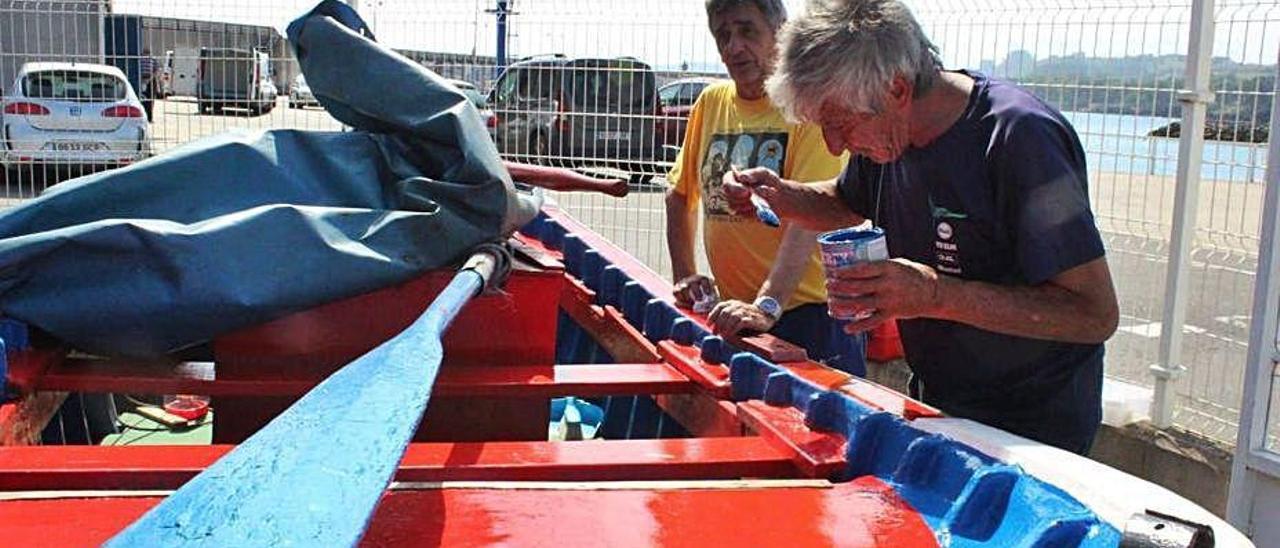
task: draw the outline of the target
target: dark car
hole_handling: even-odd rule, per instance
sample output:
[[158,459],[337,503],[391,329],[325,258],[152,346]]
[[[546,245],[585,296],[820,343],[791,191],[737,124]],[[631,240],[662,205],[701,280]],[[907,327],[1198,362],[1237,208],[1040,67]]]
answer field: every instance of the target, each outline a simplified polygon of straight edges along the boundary
[[495,115],[494,136],[499,152],[515,160],[567,167],[606,167],[628,171],[636,181],[662,170],[655,162],[655,152],[658,148],[656,126],[658,106],[655,74],[648,65],[633,58],[600,59],[594,58],[572,58],[556,55],[525,59],[511,65],[500,76],[490,96],[489,105]]
[[662,86],[658,91],[661,116],[659,123],[663,145],[678,148],[682,146],[691,109],[703,90],[709,85],[717,81],[717,79],[708,77],[696,77],[676,80]]

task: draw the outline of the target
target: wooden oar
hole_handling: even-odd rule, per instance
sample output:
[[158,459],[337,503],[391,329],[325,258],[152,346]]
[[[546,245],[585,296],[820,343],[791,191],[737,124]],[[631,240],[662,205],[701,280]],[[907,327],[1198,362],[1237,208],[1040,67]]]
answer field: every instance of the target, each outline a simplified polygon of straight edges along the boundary
[[[353,546],[359,541],[424,412],[442,360],[441,335],[465,304],[510,263],[501,248],[491,246],[474,254],[424,313],[401,333],[332,374],[265,427],[201,473],[108,542],[108,546],[156,546],[201,545],[223,547],[276,546]],[[219,409],[218,413],[235,413],[235,409]]]
[[577,191],[598,192],[618,197],[625,197],[629,190],[628,181],[620,179],[601,179],[588,176],[566,169],[504,161],[505,166],[514,180],[535,186],[558,191]]

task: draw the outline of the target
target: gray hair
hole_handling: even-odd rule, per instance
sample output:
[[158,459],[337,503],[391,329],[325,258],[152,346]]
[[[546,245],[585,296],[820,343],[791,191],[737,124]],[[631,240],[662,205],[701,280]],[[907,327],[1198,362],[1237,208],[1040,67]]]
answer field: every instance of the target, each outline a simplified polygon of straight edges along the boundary
[[876,112],[882,108],[885,95],[895,77],[901,76],[914,84],[914,94],[918,96],[932,88],[938,79],[941,66],[937,48],[931,43],[907,7],[899,0],[810,0],[807,12],[784,27],[779,38],[779,59],[776,69],[766,84],[767,94],[788,119],[795,121],[817,121],[819,108],[830,101],[852,112]]
[[787,19],[786,9],[781,0],[706,0],[705,5],[708,21],[715,15],[729,9],[744,6],[755,6],[763,15],[772,30],[777,31]]

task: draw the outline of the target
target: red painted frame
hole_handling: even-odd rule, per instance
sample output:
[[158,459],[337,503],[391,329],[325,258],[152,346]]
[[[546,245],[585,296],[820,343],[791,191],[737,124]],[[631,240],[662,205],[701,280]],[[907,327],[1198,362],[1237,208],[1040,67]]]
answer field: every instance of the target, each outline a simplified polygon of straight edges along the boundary
[[[438,427],[417,437],[448,442],[411,444],[397,474],[398,481],[574,481],[798,477],[829,478],[846,467],[843,437],[809,430],[800,411],[758,402],[730,403],[727,366],[702,362],[698,348],[664,340],[654,345],[613,307],[596,305],[594,291],[563,271],[560,254],[523,235],[513,240],[521,263],[503,294],[483,297],[460,317],[444,342],[448,351],[425,424]],[[241,419],[224,438],[240,439],[323,378],[329,371],[366,350],[420,311],[446,280],[446,273],[430,273],[403,285],[333,303],[220,338],[214,345],[217,363],[105,362],[66,358],[57,350],[22,355],[15,362],[14,385],[34,395],[0,406],[0,443],[30,443],[31,431],[13,428],[50,412],[48,395],[66,391],[106,391],[136,393],[196,393],[216,396],[215,405],[233,405]],[[0,452],[0,490],[173,489],[229,450],[227,445],[198,447],[13,447]],[[517,441],[545,438],[547,398],[560,396],[653,395],[657,404],[698,438],[591,442]],[[912,418],[938,415],[937,411],[877,385],[809,361],[791,345],[767,335],[734,341],[819,387],[841,391],[875,408]],[[622,364],[554,365],[555,311],[564,311]],[[671,285],[615,246],[552,207],[548,214],[653,294],[670,301]],[[867,478],[838,488],[893,495]],[[436,415],[451,407],[470,409],[470,414],[454,421]],[[904,503],[894,497],[881,498],[891,510]],[[463,422],[467,432],[438,426]],[[374,520],[395,512],[393,503]],[[838,512],[852,512],[843,498]],[[705,318],[689,313],[689,317],[705,326]],[[793,522],[796,513],[787,511],[785,522]],[[522,430],[516,420],[537,426]],[[383,539],[375,526],[369,538]],[[137,499],[119,503],[127,510]],[[13,508],[0,502],[0,514]]]

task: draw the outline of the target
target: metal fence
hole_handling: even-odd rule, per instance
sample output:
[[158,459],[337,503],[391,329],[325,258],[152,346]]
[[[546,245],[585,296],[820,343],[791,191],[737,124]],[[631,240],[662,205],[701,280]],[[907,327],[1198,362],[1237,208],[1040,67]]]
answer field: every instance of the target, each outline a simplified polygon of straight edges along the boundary
[[[1183,216],[1176,208],[1181,141],[1198,132],[1169,126],[1182,120],[1191,46],[1195,3],[1184,1],[921,0],[908,2],[940,49],[947,67],[975,69],[1020,83],[1069,115],[1088,153],[1092,200],[1121,299],[1122,325],[1108,345],[1107,375],[1149,387],[1158,384],[1149,367],[1171,360],[1187,367],[1168,381],[1174,424],[1223,442],[1234,441],[1258,248],[1268,119],[1275,100],[1275,64],[1280,45],[1280,1],[1218,1],[1214,9],[1206,88],[1212,91],[1201,161],[1180,171],[1200,178],[1184,279],[1175,292],[1166,291],[1170,259],[1180,247],[1170,234]],[[446,76],[471,83],[500,150],[508,157],[630,177],[636,190],[625,199],[573,194],[554,195],[563,207],[664,275],[670,275],[663,206],[664,175],[682,138],[688,78],[724,75],[700,1],[457,0],[425,3],[408,0],[353,0],[381,41]],[[8,94],[17,68],[27,61],[64,60],[111,63],[136,71],[142,57],[155,57],[169,88],[156,102],[149,132],[156,153],[207,135],[235,128],[341,129],[324,111],[302,103],[297,68],[278,29],[312,4],[304,1],[94,0],[34,1],[0,0],[0,80]],[[271,58],[261,77],[272,82],[279,97],[273,110],[200,112],[201,47],[261,51]],[[67,176],[35,165],[6,173],[5,195],[11,203]],[[1173,319],[1170,294],[1186,301],[1185,322],[1180,332],[1165,327]],[[802,1],[786,1],[793,14],[803,10]],[[512,68],[504,74],[498,65],[502,55]],[[136,31],[135,41],[117,38]]]

